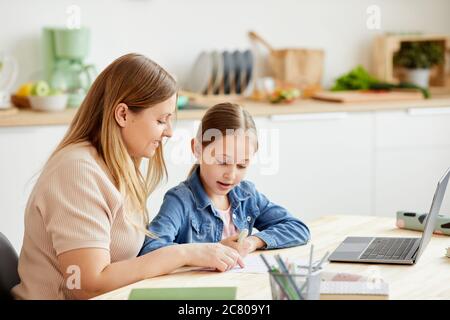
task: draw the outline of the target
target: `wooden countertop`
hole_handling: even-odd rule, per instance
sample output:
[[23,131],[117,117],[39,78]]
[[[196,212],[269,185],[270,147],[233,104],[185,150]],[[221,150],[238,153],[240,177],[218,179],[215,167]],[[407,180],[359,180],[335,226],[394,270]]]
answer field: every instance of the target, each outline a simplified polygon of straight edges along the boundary
[[[425,100],[398,101],[392,102],[343,103],[337,103],[314,100],[300,100],[292,104],[274,104],[252,101],[241,98],[220,96],[222,97],[204,98],[195,102],[208,106],[211,106],[217,103],[227,101],[238,103],[242,105],[255,117],[261,117],[277,115],[302,114],[309,113],[355,112],[363,112],[389,110],[403,110],[411,108],[431,108],[450,107],[450,96],[437,96],[433,98]],[[78,109],[67,109],[61,112],[49,113],[22,109],[17,112],[8,113],[0,111],[0,127],[29,126],[58,125],[66,125],[70,123],[77,110]],[[179,110],[177,113],[177,120],[193,120],[200,119],[205,112],[205,109],[197,109],[193,110]]]
[[[450,283],[450,259],[445,256],[445,250],[450,244],[450,237],[443,235],[434,235],[416,265],[376,265],[352,263],[329,263],[324,267],[324,271],[354,273],[367,275],[375,271],[389,284],[389,299],[450,299],[450,287],[446,284]],[[267,273],[241,273],[200,271],[191,269],[181,270],[171,274],[141,281],[94,298],[95,299],[127,299],[132,288],[183,287],[221,286],[237,285],[237,299],[271,299],[269,278]],[[421,237],[421,232],[395,228],[395,218],[385,218],[370,216],[342,216],[325,216],[308,224],[311,231],[315,257],[322,257],[327,250],[331,252],[348,236],[380,236]],[[309,245],[285,249],[264,251],[264,254],[271,255],[279,253],[292,261],[296,259],[308,259]],[[259,251],[251,254],[258,254],[263,251]]]

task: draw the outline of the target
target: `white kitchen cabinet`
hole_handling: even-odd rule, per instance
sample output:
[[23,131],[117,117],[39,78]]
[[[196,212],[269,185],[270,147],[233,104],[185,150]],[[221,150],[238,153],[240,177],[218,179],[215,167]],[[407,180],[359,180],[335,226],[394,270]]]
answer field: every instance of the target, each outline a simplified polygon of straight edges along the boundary
[[286,207],[295,215],[307,221],[323,215],[336,214],[349,214],[366,215],[370,214],[371,206],[372,152],[372,136],[373,126],[372,115],[368,113],[332,113],[330,114],[315,114],[280,116],[273,116],[270,121],[270,129],[274,130],[271,134],[279,137],[275,139],[276,145],[272,147],[272,151],[278,154],[278,169],[273,174],[261,175],[256,179],[259,189],[263,192],[272,200]]
[[0,189],[1,200],[0,207],[0,232],[4,233],[10,240],[15,248],[19,252],[22,243],[24,211],[28,197],[41,170],[47,159],[67,130],[67,126],[48,126],[42,127],[24,127],[0,128],[0,147],[1,151],[0,162],[0,178],[1,176]]
[[377,150],[398,149],[424,147],[438,147],[450,145],[450,106],[447,108],[442,108],[416,109],[412,108],[405,111],[392,111],[378,112],[374,113],[375,117],[376,143]]
[[[450,166],[450,108],[439,108],[441,109],[418,110],[387,112],[376,112],[375,117],[375,125],[376,137],[375,142],[376,168],[374,202],[375,200],[374,214],[380,216],[394,216],[397,210],[407,210],[423,212],[428,212],[438,180]],[[450,197],[448,191],[444,199],[441,212],[450,214]]]

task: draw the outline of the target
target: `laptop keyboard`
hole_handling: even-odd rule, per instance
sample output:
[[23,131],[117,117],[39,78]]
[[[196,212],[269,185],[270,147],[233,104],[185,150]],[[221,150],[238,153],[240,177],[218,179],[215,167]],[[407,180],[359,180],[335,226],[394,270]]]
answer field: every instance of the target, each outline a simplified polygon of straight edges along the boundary
[[415,243],[417,239],[399,238],[375,238],[369,246],[363,253],[360,258],[366,260],[404,260],[408,254]]

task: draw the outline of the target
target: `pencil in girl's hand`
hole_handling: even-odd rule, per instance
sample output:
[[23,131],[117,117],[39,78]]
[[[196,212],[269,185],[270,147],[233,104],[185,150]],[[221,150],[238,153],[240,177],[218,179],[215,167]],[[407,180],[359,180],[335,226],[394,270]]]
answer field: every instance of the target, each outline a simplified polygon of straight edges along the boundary
[[238,244],[241,244],[243,241],[248,235],[248,229],[242,229],[239,235],[238,240]]

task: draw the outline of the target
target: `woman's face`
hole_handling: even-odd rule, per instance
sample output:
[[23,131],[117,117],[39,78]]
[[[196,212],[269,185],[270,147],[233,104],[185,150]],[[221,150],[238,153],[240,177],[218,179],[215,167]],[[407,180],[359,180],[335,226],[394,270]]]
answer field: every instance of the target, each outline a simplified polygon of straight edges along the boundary
[[117,122],[121,128],[122,137],[130,156],[137,158],[150,158],[155,154],[156,150],[162,142],[163,138],[172,136],[172,119],[176,106],[176,94],[166,100],[151,107],[147,108],[140,112],[133,112],[126,105],[122,103],[117,106],[115,115]]

